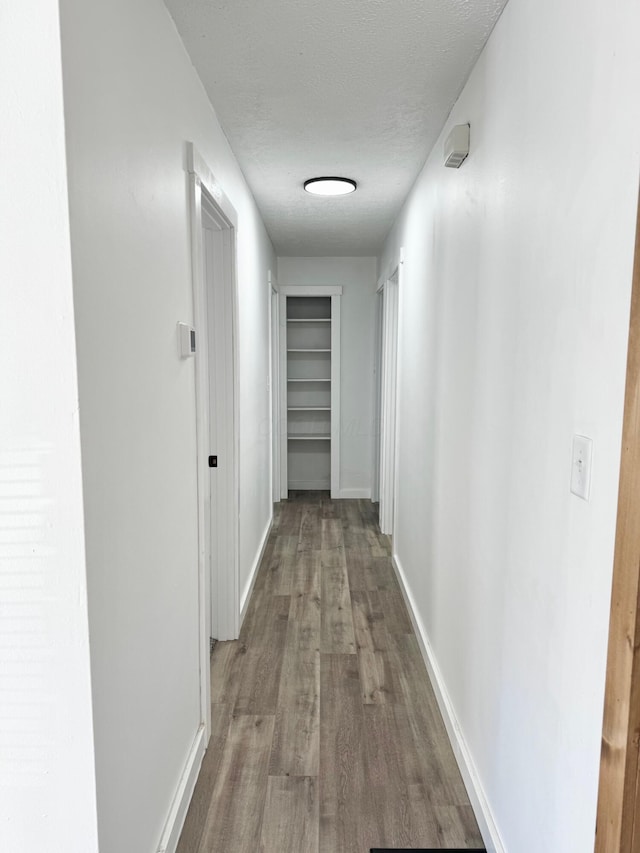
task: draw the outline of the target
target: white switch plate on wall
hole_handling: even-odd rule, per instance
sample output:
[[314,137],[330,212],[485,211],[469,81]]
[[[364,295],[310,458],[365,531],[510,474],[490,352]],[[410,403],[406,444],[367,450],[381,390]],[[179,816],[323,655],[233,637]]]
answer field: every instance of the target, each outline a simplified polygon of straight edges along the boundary
[[574,435],[573,440],[571,487],[571,492],[584,500],[589,500],[591,473],[592,449],[592,440],[587,437],[579,435]]
[[194,356],[196,351],[196,336],[195,329],[186,323],[182,322],[178,322],[178,327],[180,354],[181,358],[186,358]]

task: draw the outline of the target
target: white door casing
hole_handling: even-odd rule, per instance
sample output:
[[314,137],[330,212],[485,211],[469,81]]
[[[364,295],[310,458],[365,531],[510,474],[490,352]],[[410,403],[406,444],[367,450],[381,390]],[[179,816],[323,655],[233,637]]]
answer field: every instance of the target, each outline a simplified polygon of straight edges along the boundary
[[287,351],[287,297],[331,297],[331,425],[330,429],[331,441],[331,459],[330,492],[332,500],[340,497],[340,437],[341,431],[340,408],[340,388],[341,366],[340,358],[341,330],[341,298],[343,290],[342,285],[290,286],[280,286],[278,290],[279,308],[279,367],[280,387],[279,391],[280,409],[279,435],[280,445],[280,495],[282,499],[288,499],[288,412]]
[[380,500],[380,437],[382,414],[382,402],[381,398],[382,386],[382,340],[384,285],[382,284],[378,289],[376,296],[376,320],[374,358],[374,407],[372,481],[371,501],[378,504]]
[[[209,408],[210,378],[218,379],[217,363],[219,344],[215,338],[210,348],[208,292],[210,280],[224,290],[221,313],[230,331],[225,343],[230,352],[225,364],[227,372],[223,389],[224,399],[217,393],[228,424],[223,452],[229,461],[228,485],[230,513],[234,518],[228,582],[226,588],[226,630],[237,630],[239,612],[237,555],[239,510],[238,479],[238,452],[235,426],[238,422],[236,365],[237,361],[235,253],[235,236],[237,220],[236,213],[192,143],[186,144],[191,242],[193,321],[196,331],[195,377],[198,557],[198,611],[199,719],[160,837],[156,853],[174,853],[176,848],[211,732],[210,645],[212,618],[211,591],[216,585],[211,578],[211,543],[216,539],[217,520],[211,505],[211,491],[209,467],[211,414]],[[210,354],[217,369],[210,371]],[[225,609],[220,601],[220,612]]]
[[271,454],[272,482],[272,499],[275,504],[281,500],[280,427],[280,302],[277,284],[271,272],[269,272],[268,282],[270,305],[270,351],[271,355],[270,374],[270,396],[272,440]]
[[402,250],[397,269],[382,283],[383,295],[383,307],[381,353],[380,394],[381,399],[379,493],[380,498],[379,517],[380,529],[384,534],[393,535],[395,523],[395,509],[397,490],[397,408],[399,377],[400,377],[398,352],[401,284],[403,261]]
[[[205,611],[203,639],[203,680],[208,680],[210,637],[225,640],[237,638],[240,620],[239,591],[239,450],[237,366],[238,360],[236,258],[236,212],[198,152],[190,143],[187,150],[191,194],[194,319],[197,335],[196,373],[197,405],[199,550],[200,575],[203,592],[201,604]],[[209,468],[209,455],[217,456],[218,468]]]

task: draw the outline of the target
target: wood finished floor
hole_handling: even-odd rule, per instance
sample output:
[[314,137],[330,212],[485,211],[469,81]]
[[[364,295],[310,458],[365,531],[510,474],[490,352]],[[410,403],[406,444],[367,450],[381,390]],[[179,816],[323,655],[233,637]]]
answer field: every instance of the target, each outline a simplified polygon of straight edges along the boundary
[[274,523],[239,640],[217,644],[212,657],[212,735],[178,848],[179,853],[365,853],[372,847],[480,848],[482,840],[457,767],[391,563],[388,538],[380,534],[374,507],[369,501],[332,501],[323,493],[302,492],[277,506]]

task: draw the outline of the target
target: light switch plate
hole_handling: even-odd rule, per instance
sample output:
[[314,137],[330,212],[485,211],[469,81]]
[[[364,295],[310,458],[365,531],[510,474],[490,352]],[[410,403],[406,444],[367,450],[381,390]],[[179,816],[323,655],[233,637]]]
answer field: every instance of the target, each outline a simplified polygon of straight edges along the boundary
[[591,439],[587,437],[579,435],[574,435],[573,442],[571,484],[571,492],[577,496],[585,500],[589,501],[591,474],[592,452],[593,443]]
[[196,336],[195,329],[186,323],[182,322],[178,322],[178,328],[180,355],[182,358],[186,358],[194,356],[196,351]]

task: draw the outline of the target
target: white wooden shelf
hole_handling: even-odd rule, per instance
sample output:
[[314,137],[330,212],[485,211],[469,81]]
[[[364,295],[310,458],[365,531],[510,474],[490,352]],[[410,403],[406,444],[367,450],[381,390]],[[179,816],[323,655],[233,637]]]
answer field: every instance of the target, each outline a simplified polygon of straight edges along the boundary
[[330,489],[332,497],[338,497],[340,486],[339,468],[340,458],[340,303],[342,288],[336,285],[323,286],[284,286],[280,288],[279,311],[281,322],[279,337],[281,389],[280,394],[280,495],[286,499],[289,489],[314,490]]

